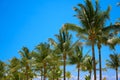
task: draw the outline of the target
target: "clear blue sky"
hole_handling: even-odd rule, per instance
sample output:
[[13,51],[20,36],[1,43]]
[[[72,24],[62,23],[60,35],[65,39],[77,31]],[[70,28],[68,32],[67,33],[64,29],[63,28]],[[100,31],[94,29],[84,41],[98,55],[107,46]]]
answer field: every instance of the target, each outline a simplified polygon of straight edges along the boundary
[[[73,11],[73,7],[82,2],[83,4],[83,0],[0,0],[0,60],[6,61],[14,56],[19,57],[18,51],[24,46],[28,47],[31,50],[33,50],[35,46],[41,42],[46,42],[50,37],[53,38],[54,38],[54,34],[57,34],[59,30],[62,26],[63,24],[68,22],[78,24],[79,26],[79,22],[77,18],[76,18],[72,16],[76,13]],[[120,18],[120,7],[117,7],[115,3],[120,2],[120,0],[100,0],[101,9],[106,9],[108,5],[111,5],[110,21],[108,21],[114,23],[119,16]],[[105,47],[102,49],[103,61],[103,67],[104,65],[105,59],[108,58],[109,53],[113,52],[108,49],[110,48]],[[118,53],[120,53],[119,46],[116,47]]]

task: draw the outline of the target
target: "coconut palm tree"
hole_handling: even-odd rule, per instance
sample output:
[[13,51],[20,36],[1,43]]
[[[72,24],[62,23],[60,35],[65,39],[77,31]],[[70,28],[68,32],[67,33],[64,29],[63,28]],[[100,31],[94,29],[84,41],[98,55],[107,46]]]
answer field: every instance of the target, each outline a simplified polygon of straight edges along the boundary
[[[108,45],[111,49],[115,49],[115,46],[118,44],[120,44],[120,38],[118,36],[119,33],[117,29],[114,29],[116,30],[112,32],[114,33],[109,33],[108,31],[107,35],[105,31],[104,33],[104,30],[102,34],[97,36],[97,44],[99,56],[99,64],[100,76],[100,80],[102,79],[102,68],[101,55],[101,50],[102,44]],[[118,29],[119,29],[119,28],[118,27]]]
[[18,58],[14,57],[10,60],[9,61],[8,68],[9,74],[8,74],[11,78],[13,80],[19,80],[20,78],[20,60]]
[[120,65],[120,55],[116,53],[112,54],[111,53],[109,57],[111,58],[108,60],[106,60],[106,66],[109,68],[115,69],[116,71],[116,80],[118,80],[118,68]]
[[107,44],[108,36],[109,33],[105,34],[106,32],[104,34],[104,30],[101,34],[102,35],[98,35],[97,38],[97,43],[96,43],[98,48],[99,60],[99,72],[100,80],[102,80],[102,61],[101,63],[102,58],[101,53],[101,49],[103,44]]
[[[36,49],[36,51],[34,55],[36,67],[38,71],[39,70],[41,71],[41,77],[43,74],[43,80],[46,80],[47,75],[46,77],[47,71],[47,67],[48,63],[47,59],[49,55],[51,52],[50,45],[46,43],[39,43],[41,44],[37,45],[35,49]],[[39,69],[38,69],[38,68],[39,68]]]
[[32,58],[31,53],[27,47],[23,47],[21,51],[19,51],[20,54],[22,58],[21,57],[20,63],[22,67],[22,69],[24,73],[25,77],[26,75],[26,80],[28,80],[33,77],[31,69],[31,60]]
[[83,63],[84,59],[88,56],[87,53],[84,57],[83,52],[83,48],[78,46],[76,46],[75,49],[74,54],[71,54],[73,55],[69,57],[69,60],[70,64],[76,64],[78,66],[76,66],[78,70],[78,80],[80,80],[80,70],[82,66],[83,68]]
[[[41,77],[41,80],[43,80],[43,66],[42,59],[41,61],[42,56],[40,52],[37,51],[39,50],[35,51],[32,51],[33,63],[34,70],[36,74]],[[37,72],[38,73],[36,73],[36,72]]]
[[48,69],[47,73],[49,77],[48,78],[53,80],[57,80],[61,77],[62,73],[62,69],[61,71],[60,66],[62,66],[61,56],[57,55],[57,50],[55,49],[54,51],[53,49],[51,53],[53,54],[51,54],[47,57],[48,65]]
[[[66,63],[67,57],[71,50],[72,50],[71,43],[71,39],[72,35],[70,35],[66,30],[62,30],[62,28],[59,32],[59,34],[55,35],[58,41],[56,43],[53,39],[49,38],[49,40],[51,43],[52,44],[53,44],[56,49],[57,47],[58,53],[62,53],[57,55],[60,55],[62,56],[63,60],[63,69],[64,73],[63,71],[64,79],[65,80],[66,80],[66,74],[65,76],[66,70]],[[63,55],[61,55],[61,54],[62,54]]]
[[[100,35],[101,35],[101,34],[104,30],[104,33],[110,30],[113,26],[104,27],[106,26],[104,26],[106,22],[106,21],[109,17],[109,15],[110,7],[107,7],[109,8],[105,11],[102,11],[100,10],[98,1],[96,0],[95,5],[96,6],[93,6],[92,1],[88,0],[85,0],[85,4],[79,4],[77,5],[81,8],[74,7],[74,9],[77,13],[77,15],[75,15],[80,21],[82,25],[83,26],[78,26],[74,24],[66,23],[63,27],[63,29],[72,30],[77,32],[80,37],[82,34],[82,39],[83,37],[83,33],[85,37],[85,39],[88,39],[86,40],[91,41],[92,51],[93,64],[94,72],[94,80],[96,80],[96,72],[95,57],[94,47],[96,40],[97,42],[97,36]],[[114,26],[115,28],[115,25]]]
[[[32,53],[34,60],[35,71],[40,72],[41,80],[42,80],[42,76],[46,76],[47,78],[51,80],[51,79],[54,80],[60,77],[61,76],[61,72],[60,67],[62,64],[60,60],[61,60],[60,56],[59,56],[56,54],[57,50],[53,50],[51,49],[49,44],[45,43],[40,43],[38,46],[37,45],[35,50],[37,51],[33,51],[33,55]],[[46,63],[47,64],[46,67],[42,66]],[[45,73],[44,71],[44,67],[46,71]],[[43,46],[44,44],[44,48],[42,48]],[[45,46],[46,44],[46,48]]]
[[[119,27],[115,29],[113,28],[110,29],[110,27],[106,33],[106,31],[102,31],[101,34],[100,32],[98,36],[97,34],[96,41],[97,39],[96,43],[98,48],[99,60],[99,68],[100,80],[102,80],[102,64],[101,59],[102,61],[101,56],[101,49],[103,44],[106,45],[108,45],[111,49],[115,49],[115,45],[120,44],[120,38],[118,37],[119,31],[118,32]],[[112,29],[114,29],[112,33],[111,32]],[[109,31],[110,31],[110,32],[109,33]]]
[[6,72],[5,68],[6,64],[2,61],[0,59],[0,79],[3,80],[4,80],[5,74],[5,70]]
[[85,67],[82,67],[83,72],[84,71],[88,71],[89,72],[89,76],[90,80],[91,80],[91,76],[93,69],[92,57],[91,56],[87,56],[83,62],[84,66]]

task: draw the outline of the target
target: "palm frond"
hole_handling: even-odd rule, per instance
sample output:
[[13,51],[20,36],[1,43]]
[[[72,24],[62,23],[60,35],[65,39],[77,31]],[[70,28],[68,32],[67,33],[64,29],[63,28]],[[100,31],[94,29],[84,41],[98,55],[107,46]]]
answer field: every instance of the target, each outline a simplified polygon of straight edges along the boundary
[[64,24],[62,28],[64,29],[62,30],[70,30],[75,31],[81,33],[85,31],[80,27],[74,24],[69,23],[65,23],[67,24]]
[[52,45],[56,47],[57,45],[57,43],[51,38],[48,39],[48,40]]

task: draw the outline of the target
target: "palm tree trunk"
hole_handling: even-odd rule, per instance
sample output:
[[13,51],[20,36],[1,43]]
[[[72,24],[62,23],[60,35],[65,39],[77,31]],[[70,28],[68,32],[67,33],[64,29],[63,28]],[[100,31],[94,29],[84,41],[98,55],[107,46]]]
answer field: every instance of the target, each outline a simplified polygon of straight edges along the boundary
[[40,74],[41,72],[41,80],[42,80],[42,69],[39,70],[41,70]]
[[116,80],[118,80],[118,68],[116,68]]
[[53,76],[53,80],[54,80],[55,74],[55,66],[53,66],[53,74],[52,72]]
[[27,64],[26,69],[26,80],[28,80],[28,68],[29,68]]
[[78,67],[78,80],[81,80],[79,79],[80,77],[80,69]]
[[100,72],[99,70],[100,80],[102,80],[102,68],[101,55],[101,46],[98,47],[99,53],[99,64]]
[[44,76],[43,80],[46,80],[46,63],[44,63]]
[[94,80],[96,80],[96,65],[95,58],[94,45],[94,39],[92,39],[92,51],[93,63],[94,75]]
[[65,76],[66,72],[66,54],[64,52],[63,56],[64,62],[64,80],[66,80],[66,74]]
[[26,74],[27,78],[26,80],[28,80],[28,74],[27,75]]
[[91,76],[92,72],[90,69],[89,74],[90,76],[90,80],[91,80]]

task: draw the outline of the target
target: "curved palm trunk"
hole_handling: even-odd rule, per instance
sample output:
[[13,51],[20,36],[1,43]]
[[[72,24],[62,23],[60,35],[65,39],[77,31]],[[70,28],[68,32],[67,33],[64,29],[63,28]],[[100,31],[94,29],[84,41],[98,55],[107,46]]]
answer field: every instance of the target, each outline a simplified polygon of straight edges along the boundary
[[79,79],[80,77],[80,69],[78,67],[78,80],[81,80]]
[[116,68],[116,80],[118,80],[118,68]]
[[95,58],[94,45],[94,39],[92,39],[92,51],[93,63],[94,75],[94,80],[96,80],[96,65]]
[[102,80],[102,68],[101,55],[101,50],[100,46],[98,47],[99,53],[99,65],[100,71],[99,72],[100,80]]

